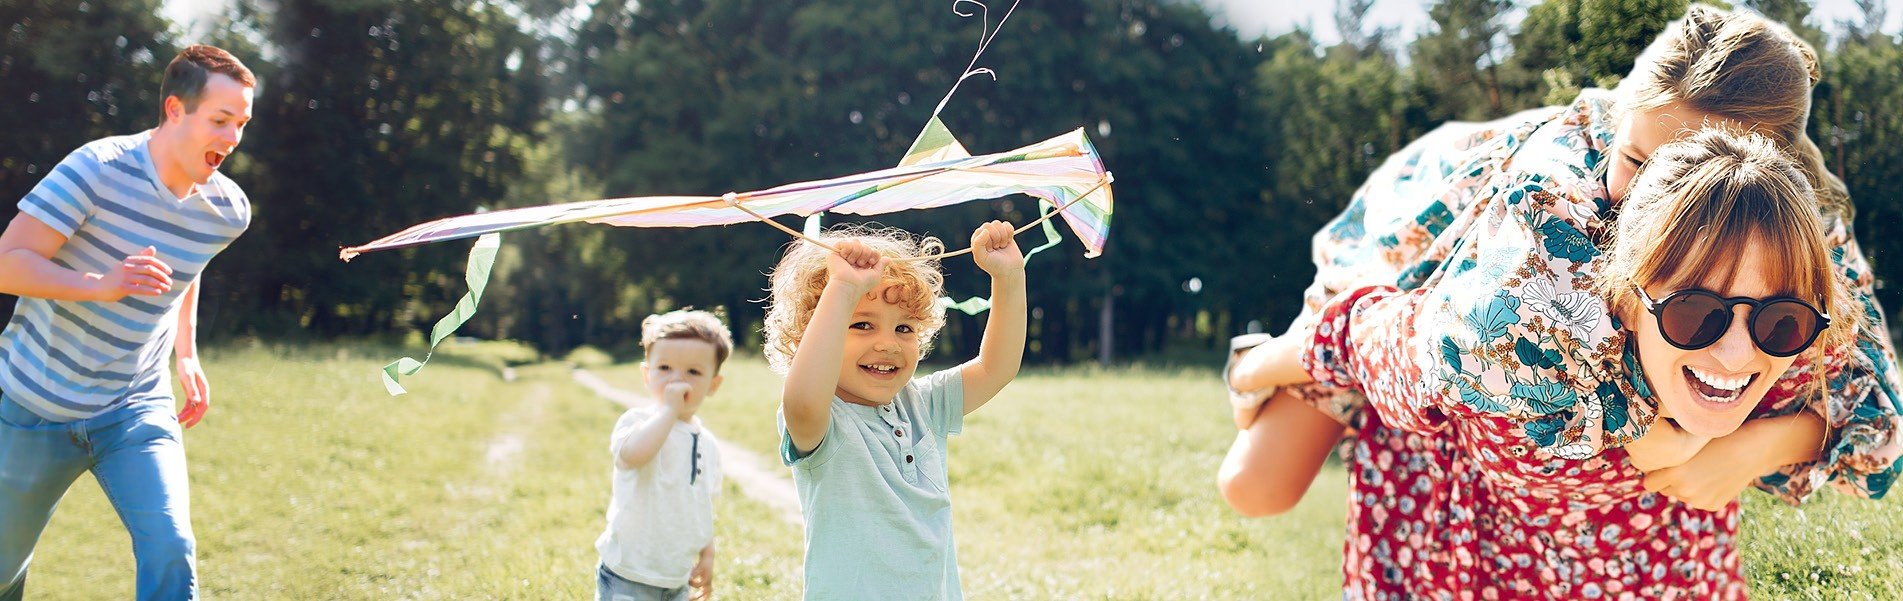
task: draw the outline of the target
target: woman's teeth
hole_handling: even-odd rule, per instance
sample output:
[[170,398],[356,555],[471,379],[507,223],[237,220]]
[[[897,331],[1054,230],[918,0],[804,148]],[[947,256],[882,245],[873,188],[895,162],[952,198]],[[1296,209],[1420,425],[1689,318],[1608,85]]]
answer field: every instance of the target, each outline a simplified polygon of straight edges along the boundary
[[1728,401],[1737,398],[1743,389],[1753,381],[1755,374],[1724,377],[1709,373],[1694,367],[1686,366],[1684,370],[1688,382],[1695,391],[1713,400],[1720,401]]

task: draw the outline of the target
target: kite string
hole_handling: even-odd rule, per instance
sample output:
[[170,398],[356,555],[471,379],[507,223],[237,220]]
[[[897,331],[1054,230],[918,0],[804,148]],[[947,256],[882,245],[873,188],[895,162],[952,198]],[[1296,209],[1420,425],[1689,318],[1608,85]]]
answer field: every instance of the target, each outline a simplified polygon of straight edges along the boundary
[[[988,68],[975,68],[979,59],[1018,5],[1018,1],[1014,0],[994,28],[988,22],[989,8],[984,2],[977,0],[953,0],[953,13],[960,17],[967,18],[976,15],[981,17],[981,33],[979,46],[966,69],[954,82],[952,86],[934,109],[932,116],[937,117],[965,79],[977,75],[989,75],[996,81],[996,72]],[[979,9],[978,13],[962,12],[964,4],[975,4]]]
[[[813,237],[779,223],[756,212],[742,204],[737,193],[729,192],[721,197],[728,205],[738,209],[775,228],[796,238],[836,253],[839,249]],[[1047,212],[1038,219],[1015,229],[1012,233],[1014,237],[1053,218],[1078,202],[1090,196],[1109,182],[1109,178],[1100,178],[1096,184],[1089,189]],[[935,260],[954,257],[973,252],[972,246],[962,250],[917,257],[903,257],[889,258],[893,261],[916,261]]]
[[[982,0],[953,0],[953,13],[964,18],[979,16],[981,21],[981,29],[978,47],[967,66],[933,110],[932,116],[936,117],[948,103],[964,80],[977,75],[987,75],[996,80],[996,72],[989,68],[978,68],[977,63],[1018,6],[1020,0],[1014,0],[994,28],[989,21],[989,6]],[[736,208],[759,220],[796,238],[836,253],[838,249],[819,240],[815,237],[792,229],[760,214],[741,204],[737,193],[729,192],[721,197],[730,206]],[[1080,200],[1087,197],[1109,181],[1101,177],[1098,183],[1084,193],[1044,214],[1038,219],[1014,230],[1013,237],[1047,221]],[[949,258],[973,252],[973,248],[968,247],[962,250],[918,257],[892,258],[896,261],[919,261]],[[966,12],[966,4],[976,5],[978,12]]]

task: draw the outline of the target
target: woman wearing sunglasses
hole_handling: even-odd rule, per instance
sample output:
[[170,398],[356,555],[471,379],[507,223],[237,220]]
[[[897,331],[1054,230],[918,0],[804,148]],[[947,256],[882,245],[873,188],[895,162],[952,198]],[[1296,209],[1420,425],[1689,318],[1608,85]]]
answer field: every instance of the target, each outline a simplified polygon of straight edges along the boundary
[[[1297,501],[1345,424],[1357,426],[1348,457],[1351,491],[1344,574],[1352,594],[1365,597],[1480,592],[1506,597],[1739,596],[1744,592],[1736,557],[1737,494],[1752,483],[1794,504],[1828,481],[1853,494],[1878,497],[1890,486],[1898,453],[1895,359],[1873,300],[1868,267],[1848,234],[1841,184],[1827,174],[1804,132],[1815,55],[1786,30],[1754,16],[1695,7],[1649,48],[1615,98],[1589,92],[1572,106],[1432,132],[1377,170],[1344,213],[1315,238],[1318,276],[1297,329],[1244,355],[1226,375],[1238,393],[1239,436],[1220,477],[1225,499],[1246,515],[1280,513]],[[1763,143],[1695,133],[1715,126],[1756,130],[1784,152]]]

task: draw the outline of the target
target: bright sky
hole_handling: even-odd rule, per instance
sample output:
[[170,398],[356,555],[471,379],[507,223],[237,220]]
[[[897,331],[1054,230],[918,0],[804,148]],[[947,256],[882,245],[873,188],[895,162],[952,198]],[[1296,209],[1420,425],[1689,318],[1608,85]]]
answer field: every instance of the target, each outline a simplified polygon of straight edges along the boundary
[[[1333,15],[1336,0],[1198,0],[1222,22],[1232,27],[1245,39],[1264,34],[1280,34],[1306,24],[1322,42],[1328,43],[1340,39],[1334,27]],[[1400,25],[1402,39],[1410,39],[1428,22],[1427,7],[1431,5],[1431,0],[1376,0],[1368,19],[1370,27]],[[1861,19],[1861,13],[1853,0],[1819,0],[1813,3],[1812,23],[1823,26],[1826,31],[1836,31],[1835,23],[1839,20]],[[1886,32],[1894,34],[1903,31],[1903,0],[1885,0],[1888,4]],[[1528,0],[1518,0],[1516,5],[1525,6],[1535,3]],[[1509,22],[1518,22],[1516,14]]]
[[183,26],[186,31],[186,39],[181,41],[188,43],[199,41],[195,38],[206,33],[209,25],[204,18],[230,8],[231,4],[228,0],[163,0],[162,12],[163,16]]
[[[1279,34],[1306,24],[1323,42],[1333,42],[1339,38],[1334,29],[1333,14],[1337,0],[1198,0],[1210,10],[1220,22],[1234,28],[1242,38],[1253,38],[1262,34]],[[1377,0],[1370,12],[1370,26],[1400,25],[1402,39],[1411,39],[1427,21],[1426,8],[1432,0]],[[199,17],[227,8],[230,0],[164,0],[164,14],[175,21],[186,24],[189,30],[202,31],[191,27]],[[1812,15],[1812,22],[1823,26],[1828,31],[1834,31],[1836,20],[1862,18],[1854,0],[1817,0]],[[1884,0],[1890,3],[1885,31],[1893,34],[1903,31],[1903,0]],[[949,4],[949,0],[911,0],[918,2],[944,2]],[[1530,0],[1518,0],[1517,5],[1531,4]]]

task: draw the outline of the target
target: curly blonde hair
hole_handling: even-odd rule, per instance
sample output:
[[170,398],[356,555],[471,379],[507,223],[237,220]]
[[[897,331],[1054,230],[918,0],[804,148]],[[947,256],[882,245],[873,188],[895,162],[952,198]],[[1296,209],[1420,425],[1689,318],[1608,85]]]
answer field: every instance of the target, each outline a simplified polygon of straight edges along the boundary
[[[766,357],[773,372],[785,375],[828,280],[827,263],[831,251],[814,244],[795,240],[770,274],[770,307],[764,323]],[[882,280],[882,287],[867,296],[882,295],[883,301],[900,306],[921,323],[918,335],[920,358],[928,353],[932,341],[945,322],[945,310],[937,301],[943,294],[943,277],[937,259],[888,261]],[[860,241],[888,258],[912,258],[943,253],[944,245],[934,237],[919,237],[899,229],[847,223],[819,235],[819,240],[830,243],[850,239]]]

